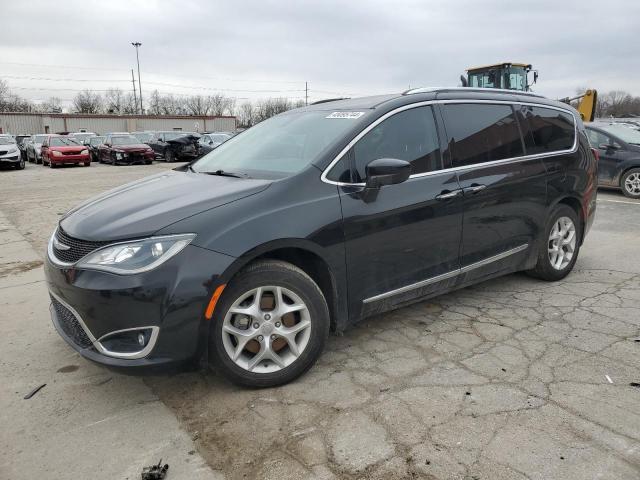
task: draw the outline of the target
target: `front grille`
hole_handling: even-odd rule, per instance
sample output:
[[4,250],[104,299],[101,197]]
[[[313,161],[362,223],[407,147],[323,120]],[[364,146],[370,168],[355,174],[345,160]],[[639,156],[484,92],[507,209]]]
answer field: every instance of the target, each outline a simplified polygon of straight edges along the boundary
[[80,151],[65,151],[64,150],[63,155],[79,155],[80,153]]
[[53,252],[56,258],[61,261],[67,263],[74,263],[76,262],[89,253],[99,248],[108,244],[109,242],[88,241],[76,239],[68,235],[59,227],[56,232],[56,237],[59,242],[69,247],[67,250],[61,250],[56,248],[55,243],[53,246]]
[[51,300],[55,311],[58,323],[63,332],[77,345],[83,348],[86,348],[92,345],[92,341],[82,327],[79,322],[71,311],[55,298],[51,295]]
[[0,150],[0,155],[4,155],[8,153],[8,150]]

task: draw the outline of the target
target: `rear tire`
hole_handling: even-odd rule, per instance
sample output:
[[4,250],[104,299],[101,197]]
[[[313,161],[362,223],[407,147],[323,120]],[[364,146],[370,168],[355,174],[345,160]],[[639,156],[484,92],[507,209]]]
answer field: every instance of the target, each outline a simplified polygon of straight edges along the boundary
[[[238,274],[227,286],[217,306],[210,324],[209,348],[211,364],[232,382],[249,387],[271,387],[287,383],[306,372],[316,361],[324,349],[330,328],[330,319],[328,306],[320,288],[305,272],[293,265],[283,261],[265,260],[250,265]],[[252,313],[230,313],[231,308],[246,309]],[[243,334],[239,337],[229,331],[229,327]],[[246,346],[237,351],[241,339]],[[289,313],[279,313],[280,309]]]
[[528,272],[531,276],[547,281],[555,281],[560,280],[567,276],[573,268],[578,257],[582,236],[581,225],[577,214],[574,209],[564,204],[559,204],[552,211],[549,217],[542,237],[539,243],[539,252],[536,266]]
[[620,183],[620,187],[623,193],[627,197],[636,199],[640,198],[640,168],[633,168],[626,172],[622,177]]
[[85,162],[83,163],[84,167],[89,167],[91,166],[91,162]]

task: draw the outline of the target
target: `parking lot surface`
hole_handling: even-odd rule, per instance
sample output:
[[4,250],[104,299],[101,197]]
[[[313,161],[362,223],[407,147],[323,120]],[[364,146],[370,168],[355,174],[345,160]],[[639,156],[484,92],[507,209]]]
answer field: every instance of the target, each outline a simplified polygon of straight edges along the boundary
[[[82,360],[52,331],[40,265],[45,246],[59,215],[86,198],[123,183],[169,167],[165,164],[128,167],[95,166],[50,170],[30,163],[24,171],[0,171],[0,232],[18,232],[0,238],[1,372],[12,387],[0,393],[2,425],[0,471],[15,473],[7,478],[26,478],[21,468],[33,475],[47,471],[47,460],[71,473],[56,478],[87,478],[88,467],[96,465],[90,478],[138,478],[140,462],[169,454],[170,478],[270,478],[491,479],[640,479],[640,230],[640,202],[627,199],[617,192],[600,192],[595,224],[586,240],[573,273],[559,283],[545,283],[521,274],[511,275],[364,321],[341,336],[332,336],[320,362],[305,376],[279,389],[248,390],[234,386],[212,373],[198,372],[142,379],[119,376]],[[60,439],[55,457],[38,450],[55,434]],[[49,384],[29,401],[21,397],[40,382]],[[81,445],[75,436],[91,441]]]

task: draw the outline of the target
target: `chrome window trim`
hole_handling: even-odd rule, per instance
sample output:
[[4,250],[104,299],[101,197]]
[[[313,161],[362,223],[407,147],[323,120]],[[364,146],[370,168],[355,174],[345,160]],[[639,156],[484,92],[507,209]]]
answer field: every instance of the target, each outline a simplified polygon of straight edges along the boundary
[[[105,355],[116,358],[125,359],[137,359],[145,357],[152,351],[156,344],[159,333],[159,326],[144,326],[139,327],[123,329],[110,332],[100,337],[94,344],[94,345],[99,352]],[[129,331],[146,330],[151,329],[151,335],[148,343],[142,350],[135,352],[114,352],[109,350],[102,345],[101,341],[115,334]]]
[[443,274],[423,280],[419,282],[402,287],[373,296],[363,300],[363,304],[367,304],[413,290],[451,278],[456,277],[460,275],[503,259],[527,249],[530,244],[527,243],[501,253],[471,264]]
[[357,183],[341,182],[328,179],[327,176],[331,170],[356,143],[371,130],[388,118],[400,112],[415,108],[437,104],[446,104],[467,103],[521,105],[552,109],[568,114],[574,119],[574,142],[572,148],[568,149],[516,157],[462,166],[445,168],[438,170],[411,175],[409,179],[417,178],[449,172],[453,172],[488,166],[504,164],[575,153],[578,148],[578,120],[572,111],[565,108],[532,102],[520,101],[498,100],[460,99],[448,99],[446,100],[433,100],[418,102],[402,106],[384,114],[366,127],[343,148],[323,171],[320,177],[321,181],[330,185],[362,187],[367,185],[363,182]]

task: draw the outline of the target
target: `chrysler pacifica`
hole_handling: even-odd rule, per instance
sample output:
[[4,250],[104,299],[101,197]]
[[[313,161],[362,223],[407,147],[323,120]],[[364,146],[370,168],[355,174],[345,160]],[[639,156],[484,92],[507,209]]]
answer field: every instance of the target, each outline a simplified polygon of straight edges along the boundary
[[569,106],[533,94],[456,88],[412,90],[401,94],[325,102],[277,115],[234,137],[194,163],[119,187],[74,208],[61,219],[49,242],[46,269],[53,323],[61,336],[84,357],[110,367],[133,372],[146,372],[197,363],[210,365],[237,383],[253,386],[272,386],[292,380],[310,368],[322,351],[330,331],[340,331],[363,318],[515,271],[526,271],[545,281],[557,281],[570,273],[595,214],[597,165],[578,113]]

